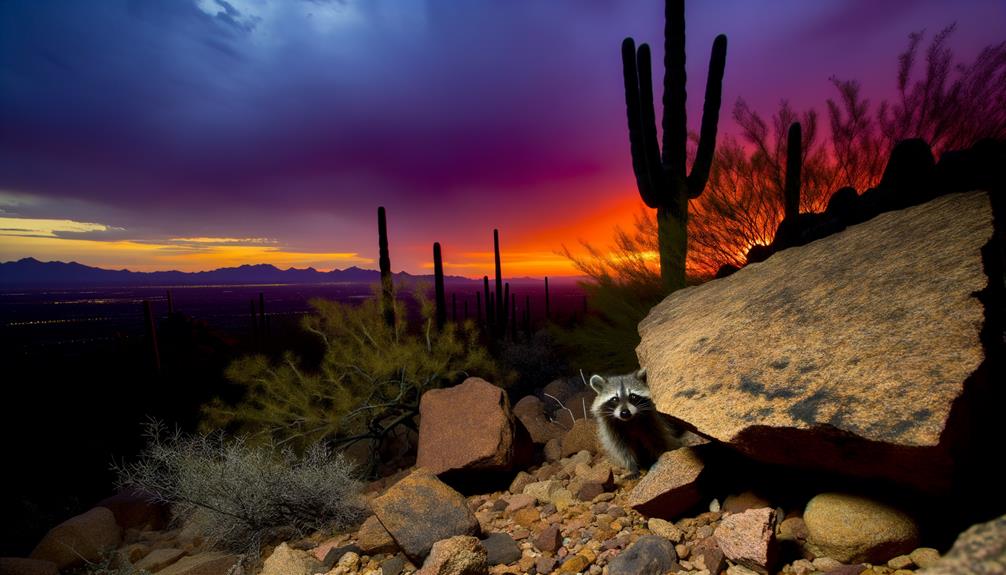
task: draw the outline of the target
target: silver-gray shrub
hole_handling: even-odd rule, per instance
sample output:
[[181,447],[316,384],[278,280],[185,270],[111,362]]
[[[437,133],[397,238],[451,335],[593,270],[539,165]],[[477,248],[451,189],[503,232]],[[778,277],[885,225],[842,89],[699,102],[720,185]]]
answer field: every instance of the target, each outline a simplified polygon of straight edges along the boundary
[[221,432],[206,434],[185,434],[177,430],[169,433],[160,422],[150,422],[145,432],[149,442],[134,463],[113,464],[119,488],[148,493],[153,499],[170,504],[177,520],[190,522],[212,543],[236,551],[251,551],[277,537],[304,536],[317,531],[337,531],[355,525],[363,518],[364,510],[359,494],[360,487],[355,466],[340,453],[334,454],[321,444],[310,445],[301,456],[289,448],[272,445],[252,445],[240,437],[228,438]]

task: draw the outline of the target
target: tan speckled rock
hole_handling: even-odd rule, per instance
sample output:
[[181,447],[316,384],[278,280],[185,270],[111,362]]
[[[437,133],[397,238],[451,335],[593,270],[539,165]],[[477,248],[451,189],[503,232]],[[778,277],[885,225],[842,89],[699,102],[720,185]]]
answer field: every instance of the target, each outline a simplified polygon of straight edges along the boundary
[[464,497],[441,481],[426,468],[418,468],[394,485],[383,495],[374,499],[371,504],[372,509],[380,522],[408,557],[414,561],[421,561],[429,552],[435,542],[458,535],[478,535],[479,523],[466,504]]
[[704,467],[703,463],[691,448],[685,447],[664,453],[628,495],[627,501],[630,506],[644,516],[672,519],[696,505],[700,499],[697,481]]
[[917,575],[998,575],[1006,572],[1006,515],[991,521],[973,526],[962,533],[957,539],[949,552],[930,566],[917,571]]
[[455,536],[435,543],[422,567],[416,575],[484,575],[488,572],[487,551],[476,537],[468,536]]
[[803,515],[808,533],[805,547],[817,557],[826,557],[848,564],[863,562],[882,565],[895,556],[908,553],[917,547],[919,534],[918,528],[912,518],[901,511],[884,504],[863,497],[837,493],[825,493],[816,496],[809,501]]
[[727,559],[745,566],[760,573],[766,574],[772,571],[776,553],[774,536],[775,522],[775,510],[771,508],[760,508],[727,515],[715,529],[714,536]]
[[728,277],[676,291],[652,309],[639,326],[642,341],[636,349],[659,410],[694,425],[697,431],[764,462],[797,465],[864,477],[882,477],[936,493],[948,488],[953,465],[948,446],[942,444],[952,407],[985,358],[980,333],[985,323],[984,307],[976,295],[989,284],[980,250],[995,236],[988,193],[949,194],[919,206],[884,214],[818,241],[779,252]]

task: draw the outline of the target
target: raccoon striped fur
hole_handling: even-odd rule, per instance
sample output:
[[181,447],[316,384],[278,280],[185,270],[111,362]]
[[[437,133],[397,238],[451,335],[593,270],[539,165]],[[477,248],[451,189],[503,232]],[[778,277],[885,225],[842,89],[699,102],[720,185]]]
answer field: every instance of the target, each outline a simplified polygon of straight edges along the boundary
[[646,381],[646,369],[641,369],[631,374],[610,377],[592,376],[589,383],[597,394],[591,408],[597,427],[599,441],[612,462],[628,470],[631,475],[637,475],[640,469],[649,468],[663,452],[681,447],[681,434],[665,416],[656,410],[652,401],[650,389]]

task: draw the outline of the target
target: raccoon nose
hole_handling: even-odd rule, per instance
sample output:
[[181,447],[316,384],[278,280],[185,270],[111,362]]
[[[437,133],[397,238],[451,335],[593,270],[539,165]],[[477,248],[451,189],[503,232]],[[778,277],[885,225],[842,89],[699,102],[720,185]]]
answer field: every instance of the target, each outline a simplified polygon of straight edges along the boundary
[[628,419],[631,415],[631,413],[629,409],[623,407],[620,412],[619,414],[620,418],[624,419]]

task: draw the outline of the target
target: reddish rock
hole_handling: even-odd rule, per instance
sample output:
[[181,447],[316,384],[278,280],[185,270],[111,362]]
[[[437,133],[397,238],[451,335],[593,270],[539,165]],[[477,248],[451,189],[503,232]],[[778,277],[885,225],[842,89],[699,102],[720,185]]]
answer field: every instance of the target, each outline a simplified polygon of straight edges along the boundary
[[102,551],[116,547],[121,543],[122,531],[116,522],[113,512],[103,507],[95,507],[83,514],[71,518],[49,531],[31,553],[31,558],[53,562],[61,569],[89,562],[96,562],[100,560]]
[[594,497],[604,492],[604,488],[600,483],[588,482],[583,484],[577,492],[576,497],[582,501],[592,501]]
[[565,432],[565,428],[554,422],[548,420],[544,412],[544,404],[537,397],[528,395],[524,397],[513,406],[513,414],[518,418],[528,431],[534,443],[543,444],[554,438],[561,438]]
[[582,451],[587,451],[591,453],[597,453],[598,447],[595,422],[591,419],[577,419],[570,430],[563,436],[561,444],[561,457],[568,457]]
[[118,525],[124,529],[161,530],[165,528],[170,518],[170,508],[166,503],[154,502],[151,495],[134,492],[123,492],[107,498],[99,502],[96,506],[108,508],[113,514]]
[[764,574],[768,574],[772,568],[775,557],[775,542],[774,538],[775,522],[775,510],[771,508],[759,508],[725,516],[714,532],[714,537],[727,559]]
[[524,471],[519,471],[514,478],[509,488],[509,492],[512,494],[518,494],[523,493],[524,488],[529,484],[534,482],[537,480],[531,475]]
[[433,545],[428,557],[416,575],[484,575],[488,572],[487,551],[476,537],[468,536],[456,536],[438,541]]
[[508,502],[503,500],[505,512],[512,513],[524,508],[533,506],[537,499],[532,495],[520,493],[510,497]]
[[541,551],[555,553],[562,545],[562,537],[558,525],[554,524],[547,527],[541,531],[534,541],[534,546]]
[[393,486],[383,495],[374,499],[371,506],[377,518],[407,556],[414,561],[419,561],[427,555],[435,542],[458,535],[478,535],[479,525],[474,515],[467,506],[464,497],[439,480],[426,468],[418,468]]
[[4,557],[0,559],[0,575],[59,575],[59,570],[55,563],[50,561],[34,559]]
[[697,542],[692,550],[691,554],[693,558],[701,558],[704,566],[709,571],[710,575],[717,575],[725,569],[727,564],[725,555],[721,549],[715,537],[708,537]]
[[548,462],[555,462],[562,458],[562,440],[558,438],[552,438],[545,445],[543,451],[545,457]]
[[358,545],[363,552],[369,555],[375,555],[381,553],[394,553],[398,547],[390,533],[384,527],[378,519],[376,515],[372,515],[365,520],[358,531]]
[[523,434],[519,431],[505,391],[480,378],[469,378],[461,384],[451,388],[429,390],[422,397],[420,408],[420,423],[417,466],[426,468],[438,475],[450,471],[498,471],[510,469],[514,462],[516,452],[528,454],[531,446],[525,428]]
[[632,508],[645,516],[673,519],[698,504],[700,500],[700,494],[697,483],[704,466],[702,462],[692,449],[686,447],[664,453],[628,495],[627,501]]

